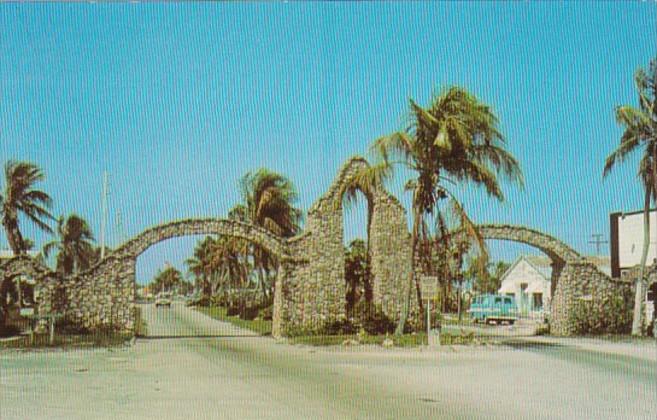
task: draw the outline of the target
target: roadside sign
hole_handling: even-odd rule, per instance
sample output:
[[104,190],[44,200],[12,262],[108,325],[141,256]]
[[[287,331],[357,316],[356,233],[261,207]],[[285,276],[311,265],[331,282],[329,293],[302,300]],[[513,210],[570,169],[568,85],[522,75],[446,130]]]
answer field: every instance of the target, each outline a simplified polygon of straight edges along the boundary
[[431,330],[431,323],[430,308],[431,302],[438,294],[438,278],[435,276],[422,276],[420,280],[420,284],[422,299],[426,301],[426,311],[427,343],[429,347],[436,347],[440,346],[440,334],[439,330]]
[[432,299],[436,297],[438,293],[438,278],[435,276],[422,276],[420,281],[422,299],[427,300]]

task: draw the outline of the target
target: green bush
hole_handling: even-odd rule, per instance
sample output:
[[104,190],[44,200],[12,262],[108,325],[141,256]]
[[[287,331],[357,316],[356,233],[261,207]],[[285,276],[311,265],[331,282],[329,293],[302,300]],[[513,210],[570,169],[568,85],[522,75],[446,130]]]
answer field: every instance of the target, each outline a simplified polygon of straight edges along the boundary
[[580,300],[576,303],[569,320],[573,328],[572,332],[579,335],[612,333],[617,334],[629,333],[631,331],[632,317],[632,313],[631,304],[628,299],[621,296],[615,296],[610,299],[600,302],[594,300]]
[[357,327],[348,319],[343,319],[341,320],[337,320],[329,323],[324,326],[319,333],[323,335],[333,335],[354,334],[358,331]]
[[263,320],[269,320],[269,321],[273,319],[273,305],[269,305],[269,306],[260,309],[257,317]]
[[372,335],[390,333],[394,332],[396,325],[383,311],[380,306],[370,304],[366,302],[359,302],[354,309],[354,314],[355,316],[352,322],[356,330],[364,329],[367,333]]

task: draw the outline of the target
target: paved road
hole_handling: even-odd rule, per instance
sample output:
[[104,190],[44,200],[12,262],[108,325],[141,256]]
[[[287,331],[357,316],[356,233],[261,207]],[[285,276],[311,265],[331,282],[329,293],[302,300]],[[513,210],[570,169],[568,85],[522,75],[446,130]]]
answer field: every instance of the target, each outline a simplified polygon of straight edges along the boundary
[[117,350],[34,352],[0,352],[0,419],[147,419],[333,419],[464,418],[599,419],[612,418],[657,419],[657,361],[621,356],[608,356],[563,346],[515,344],[511,346],[486,348],[444,348],[439,351],[412,349],[387,350],[375,347],[335,348],[314,348],[277,343],[214,320],[183,306],[174,305],[171,309],[145,306],[144,313],[152,338],[140,340],[133,346]]

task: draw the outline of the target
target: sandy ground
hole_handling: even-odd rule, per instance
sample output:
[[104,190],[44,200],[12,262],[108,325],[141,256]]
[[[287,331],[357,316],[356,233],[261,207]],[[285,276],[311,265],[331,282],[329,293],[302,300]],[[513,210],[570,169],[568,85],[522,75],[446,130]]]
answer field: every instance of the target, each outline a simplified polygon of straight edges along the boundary
[[541,343],[488,347],[444,347],[439,350],[415,349],[383,349],[378,347],[326,348],[294,346],[257,336],[179,305],[166,309],[146,305],[143,311],[153,338],[138,340],[134,346],[109,350],[67,351],[0,352],[0,419],[337,419],[459,418],[550,419],[653,419],[657,418],[657,362],[649,358],[591,350],[562,343]]

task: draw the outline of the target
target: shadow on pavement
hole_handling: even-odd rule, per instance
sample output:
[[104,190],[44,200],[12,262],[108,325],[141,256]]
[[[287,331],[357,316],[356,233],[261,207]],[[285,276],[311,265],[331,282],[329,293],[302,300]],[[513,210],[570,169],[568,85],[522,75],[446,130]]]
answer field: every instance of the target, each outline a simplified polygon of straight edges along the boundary
[[197,335],[190,334],[188,335],[153,335],[136,337],[140,340],[153,340],[176,339],[183,339],[206,338],[259,338],[267,336],[253,335],[237,335],[219,334]]

